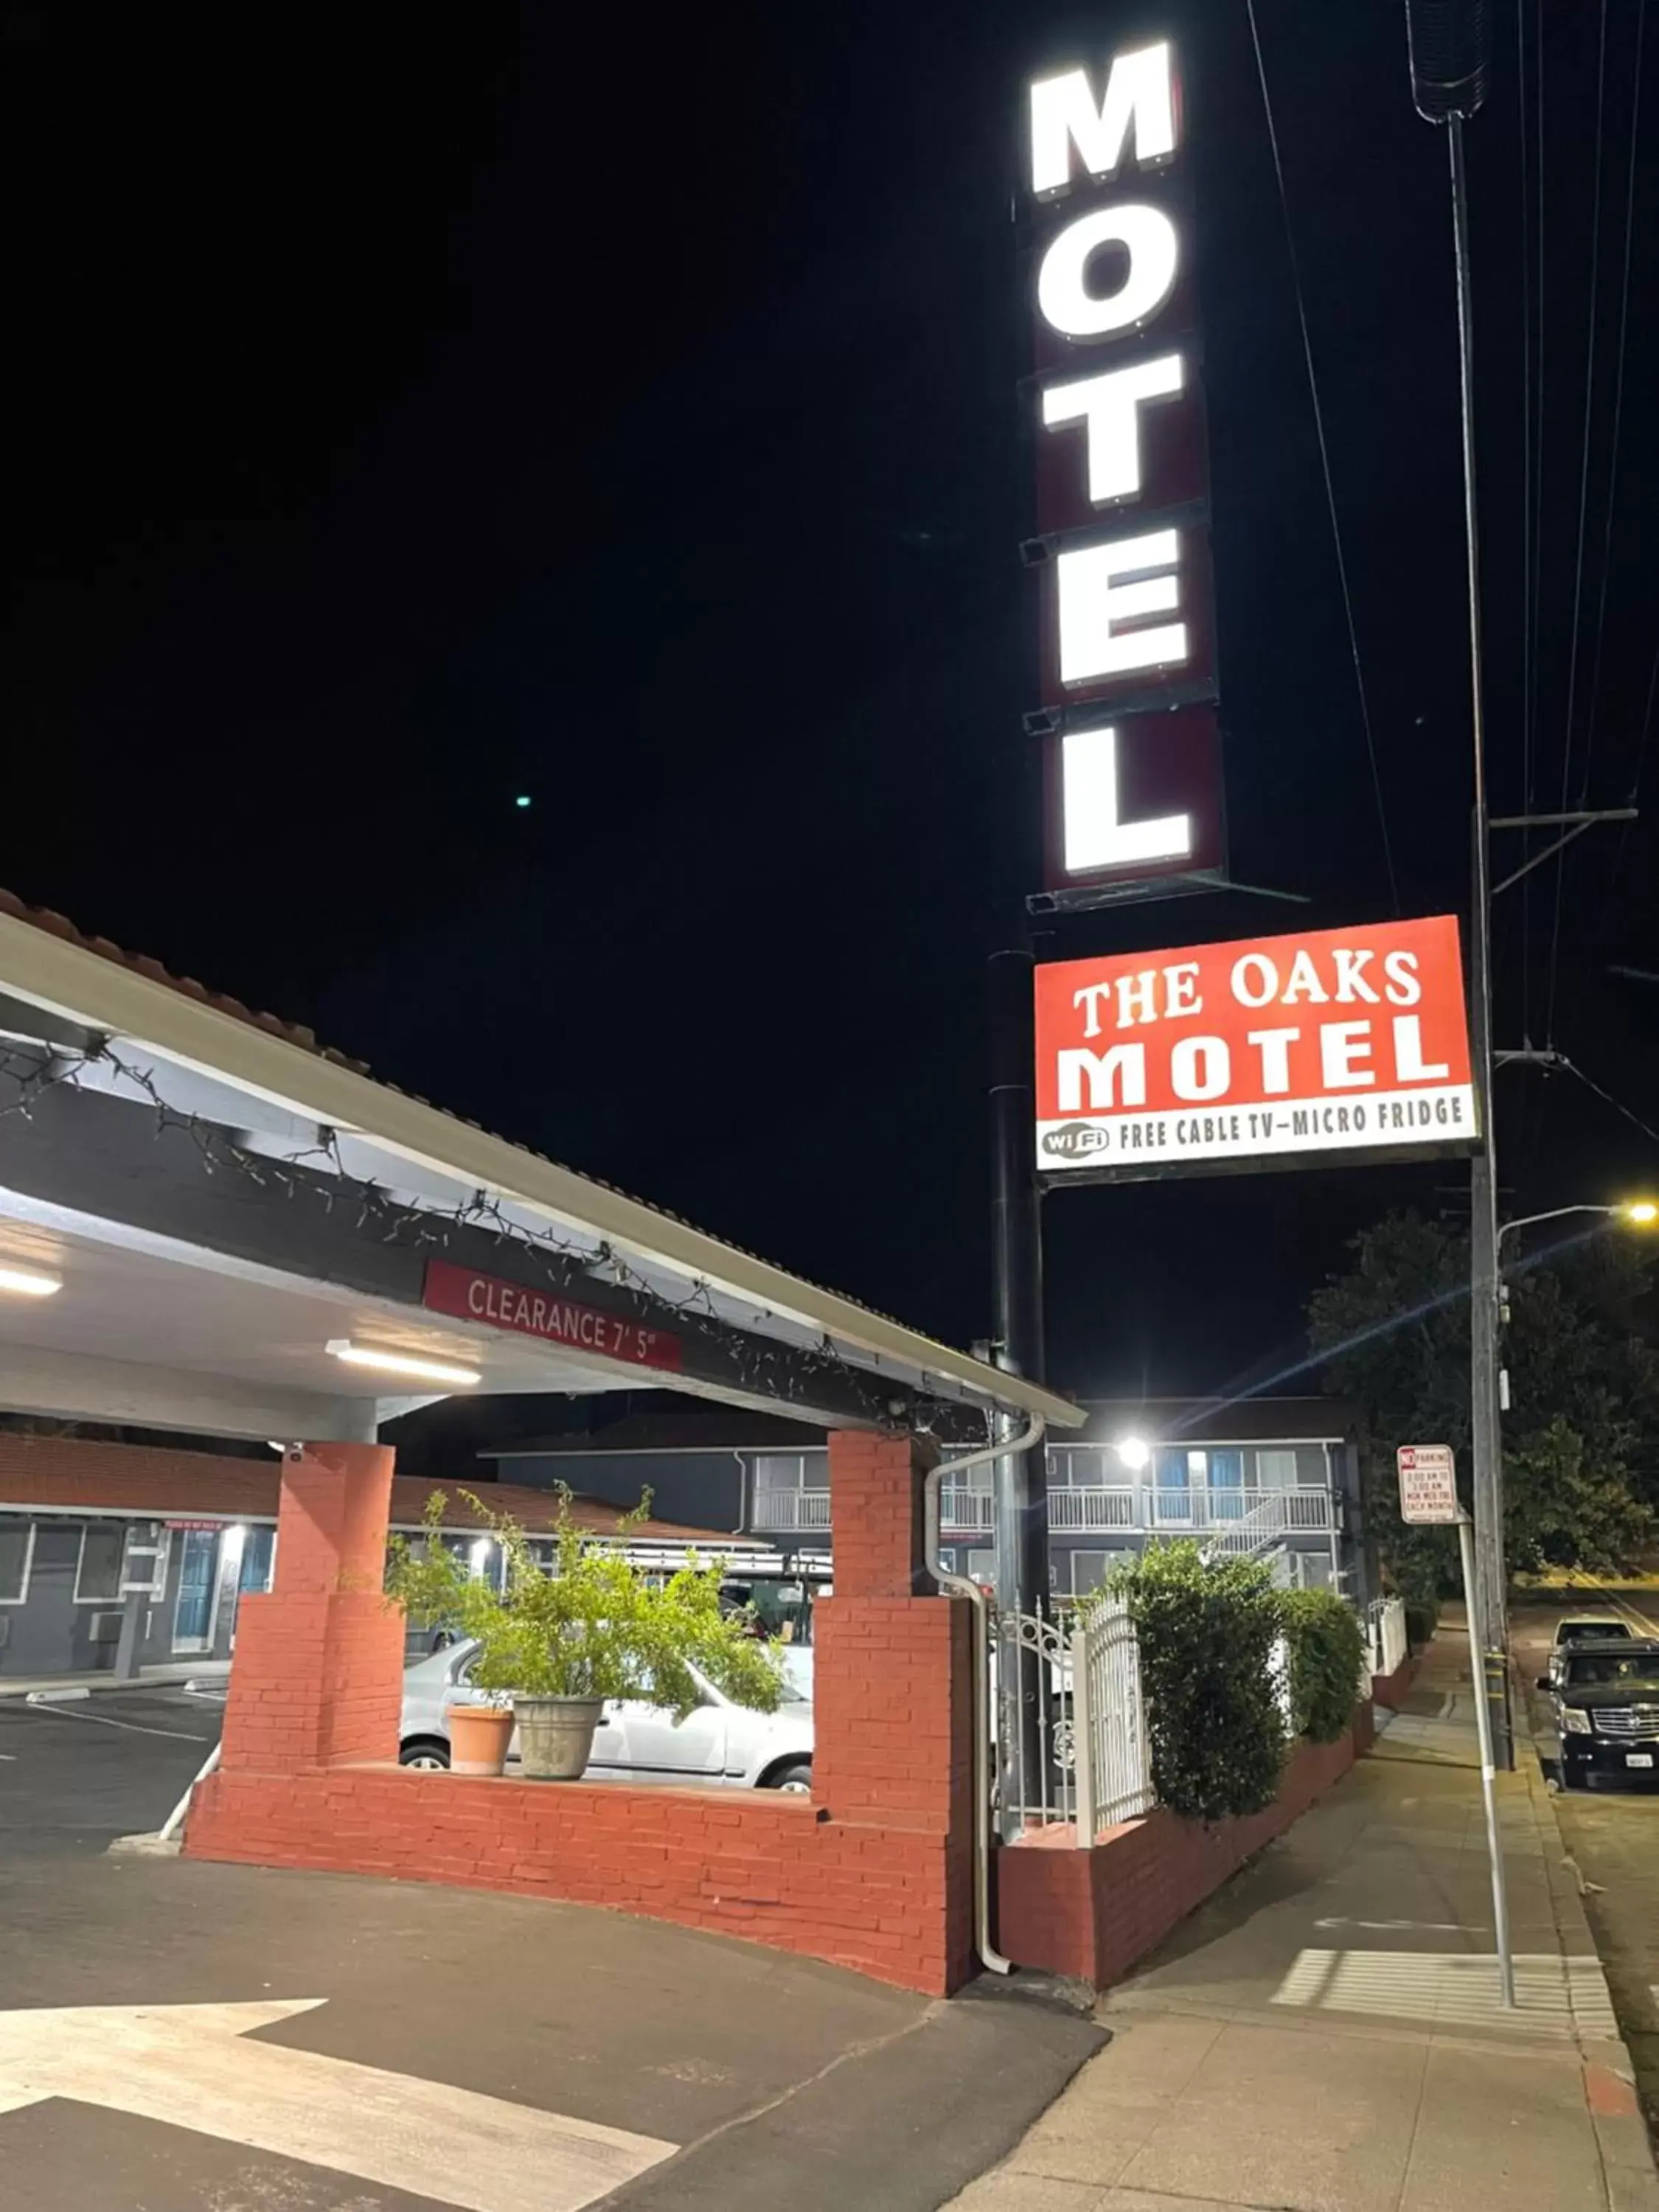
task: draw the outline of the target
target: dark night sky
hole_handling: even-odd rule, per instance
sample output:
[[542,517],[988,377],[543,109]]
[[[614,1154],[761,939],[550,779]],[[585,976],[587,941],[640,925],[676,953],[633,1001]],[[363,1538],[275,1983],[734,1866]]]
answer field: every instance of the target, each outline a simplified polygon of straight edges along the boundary
[[[1316,927],[1392,912],[1342,617],[1278,200],[1242,0],[1074,12],[983,5],[636,10],[618,27],[546,7],[139,9],[0,7],[9,323],[0,883],[361,1054],[383,1075],[958,1342],[987,1327],[983,971],[1010,824],[1000,796],[1035,672],[1015,380],[1024,364],[1006,193],[1024,75],[1170,27],[1182,46],[1196,179],[1233,872],[1310,896]],[[1467,897],[1468,701],[1445,141],[1412,112],[1401,9],[1259,2],[1403,909],[1461,908]],[[1295,1363],[1303,1299],[1363,1222],[1462,1178],[1443,1165],[1071,1192],[1047,1209],[1052,1376],[1067,1387],[1221,1388]],[[1650,50],[1605,622],[1602,586],[1637,7],[1609,8],[1596,366],[1569,804],[1627,800],[1659,625],[1644,526],[1659,488],[1659,235]],[[1618,978],[1613,963],[1659,972],[1659,809],[1632,835],[1598,830],[1566,867],[1551,1030],[1552,868],[1502,907],[1499,1044],[1548,1037],[1645,1120],[1659,1124],[1659,985]],[[1534,804],[1559,805],[1577,564],[1600,9],[1545,9],[1543,474]],[[1518,811],[1525,787],[1522,202],[1514,11],[1503,9],[1492,98],[1470,131],[1495,805]],[[1516,1212],[1659,1180],[1659,1146],[1568,1078],[1500,1077],[1502,1176]],[[1057,955],[1270,932],[1293,913],[1233,895],[1068,922],[1041,948]]]

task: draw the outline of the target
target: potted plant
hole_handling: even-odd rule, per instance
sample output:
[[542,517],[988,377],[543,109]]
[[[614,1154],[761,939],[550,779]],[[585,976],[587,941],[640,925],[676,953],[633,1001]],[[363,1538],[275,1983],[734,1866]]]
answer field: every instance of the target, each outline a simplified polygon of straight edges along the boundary
[[[551,1567],[544,1567],[519,1524],[464,1492],[465,1502],[501,1546],[504,1569],[501,1588],[471,1575],[438,1538],[447,1500],[439,1492],[428,1502],[424,1545],[395,1545],[388,1589],[417,1619],[452,1625],[479,1643],[471,1677],[474,1687],[511,1700],[526,1779],[575,1780],[589,1764],[594,1732],[607,1699],[643,1699],[686,1717],[702,1697],[692,1662],[729,1696],[760,1711],[775,1711],[785,1689],[781,1661],[753,1634],[747,1616],[721,1611],[720,1563],[696,1561],[663,1578],[630,1564],[618,1543],[596,1540],[571,1518],[571,1492],[562,1485]],[[623,1540],[648,1510],[648,1492],[616,1531]]]

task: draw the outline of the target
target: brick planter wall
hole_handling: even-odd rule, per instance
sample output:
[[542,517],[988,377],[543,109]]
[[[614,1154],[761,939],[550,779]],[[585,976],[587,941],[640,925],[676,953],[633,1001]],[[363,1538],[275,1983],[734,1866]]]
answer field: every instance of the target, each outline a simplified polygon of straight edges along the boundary
[[1275,1803],[1260,1814],[1205,1826],[1161,1808],[1104,1832],[1093,1849],[1076,1849],[1070,1829],[1049,1831],[1050,1840],[1023,1842],[999,1850],[994,1865],[999,1947],[1018,1963],[1107,1987],[1121,1978],[1248,1860],[1287,1829],[1350,1768],[1372,1740],[1369,1707],[1361,1706],[1352,1733],[1333,1745],[1303,1745],[1291,1755]]
[[1410,1654],[1391,1674],[1374,1674],[1372,1680],[1372,1692],[1374,1702],[1389,1710],[1397,1711],[1403,1709],[1405,1698],[1420,1663],[1420,1654]]
[[803,1952],[930,1995],[948,1995],[972,1972],[971,1651],[967,1605],[931,1595],[920,1552],[921,1463],[908,1440],[836,1433],[829,1446],[837,1591],[815,1611],[815,1759],[811,1799],[755,1791],[480,1781],[397,1767],[404,1624],[378,1593],[393,1455],[375,1447],[321,1444],[291,1455],[283,1469],[275,1589],[244,1601],[228,1692],[222,1767],[195,1794],[184,1843],[188,1856],[438,1881],[609,1906]]
[[949,1907],[953,1848],[946,1838],[912,1828],[835,1820],[806,1799],[761,1791],[674,1790],[470,1779],[408,1770],[356,1767],[275,1778],[234,1771],[209,1778],[189,1819],[190,1856],[447,1883],[615,1908],[814,1956],[928,1995],[946,1995],[966,1978],[969,1961]]

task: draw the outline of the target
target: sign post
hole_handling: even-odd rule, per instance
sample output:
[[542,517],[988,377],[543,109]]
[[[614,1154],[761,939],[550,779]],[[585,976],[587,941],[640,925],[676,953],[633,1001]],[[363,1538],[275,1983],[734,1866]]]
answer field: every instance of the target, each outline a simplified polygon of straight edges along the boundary
[[1464,1588],[1494,1915],[1496,1953],[1502,2002],[1513,2010],[1516,2002],[1506,1889],[1496,1814],[1493,1734],[1485,1683],[1484,1658],[1470,1519],[1457,1500],[1454,1452],[1443,1443],[1400,1446],[1396,1456],[1401,1518],[1411,1525],[1456,1525],[1458,1533],[1461,1567]]

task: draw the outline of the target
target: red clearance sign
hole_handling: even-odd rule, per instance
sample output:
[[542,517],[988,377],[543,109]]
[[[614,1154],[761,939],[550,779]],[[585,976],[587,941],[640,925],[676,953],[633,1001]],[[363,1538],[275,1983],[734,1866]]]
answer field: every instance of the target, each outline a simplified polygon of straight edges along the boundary
[[1037,1166],[1043,1176],[1145,1177],[1183,1166],[1293,1164],[1310,1155],[1378,1156],[1471,1150],[1477,1139],[1457,921],[1438,918],[1048,964],[1036,970]]
[[427,1262],[422,1303],[427,1308],[446,1315],[521,1334],[621,1362],[677,1370],[682,1366],[682,1340],[672,1334],[576,1302],[552,1291],[537,1291],[434,1258]]

